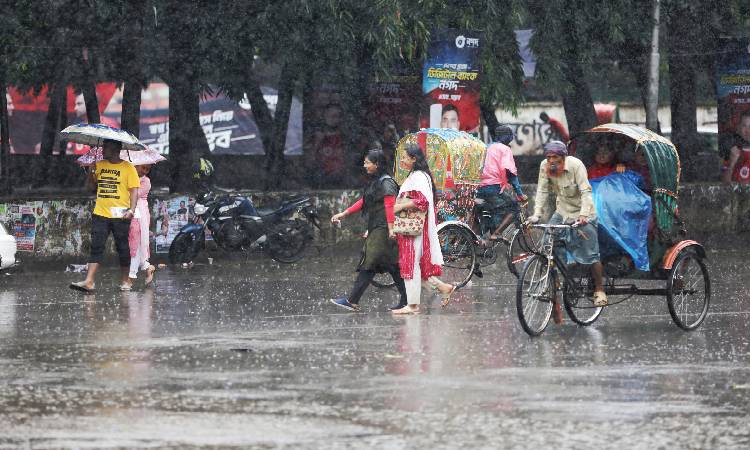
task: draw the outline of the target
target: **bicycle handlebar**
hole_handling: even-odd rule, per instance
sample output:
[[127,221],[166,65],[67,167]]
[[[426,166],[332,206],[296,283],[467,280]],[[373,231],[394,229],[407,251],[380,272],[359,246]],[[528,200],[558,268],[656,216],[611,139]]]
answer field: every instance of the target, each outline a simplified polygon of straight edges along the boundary
[[529,226],[536,228],[542,228],[547,229],[556,228],[560,229],[561,228],[576,228],[581,225],[580,224],[579,222],[576,222],[572,224],[529,224]]

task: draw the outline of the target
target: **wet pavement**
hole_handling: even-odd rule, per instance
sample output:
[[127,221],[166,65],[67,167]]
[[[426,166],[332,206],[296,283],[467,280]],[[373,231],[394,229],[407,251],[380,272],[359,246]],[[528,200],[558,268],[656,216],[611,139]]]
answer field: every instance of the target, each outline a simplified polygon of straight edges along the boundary
[[0,278],[0,448],[145,448],[149,447],[420,448],[750,448],[750,290],[744,248],[709,253],[713,292],[709,316],[698,330],[686,333],[672,324],[664,298],[639,298],[607,309],[595,325],[582,329],[566,319],[562,326],[551,324],[540,338],[528,338],[516,319],[513,278],[498,269],[485,270],[485,277],[460,290],[451,306],[441,310],[438,297],[422,297],[427,309],[419,316],[393,317],[385,311],[395,300],[395,291],[371,288],[364,296],[362,313],[346,313],[327,302],[329,298],[349,291],[356,256],[314,255],[293,266],[281,266],[266,259],[158,271],[155,287],[119,293],[114,269],[100,271],[98,293],[85,296],[66,287],[81,274],[25,271]]

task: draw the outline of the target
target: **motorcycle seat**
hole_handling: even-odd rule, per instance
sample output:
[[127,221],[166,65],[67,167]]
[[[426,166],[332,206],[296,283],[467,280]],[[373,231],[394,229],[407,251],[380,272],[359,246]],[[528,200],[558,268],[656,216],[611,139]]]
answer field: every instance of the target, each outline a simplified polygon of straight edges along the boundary
[[287,198],[283,200],[282,205],[286,205],[303,202],[304,201],[308,199],[308,197],[304,196],[296,196],[288,198]]
[[279,208],[277,207],[266,207],[264,208],[256,208],[257,214],[260,216],[267,216],[272,214],[279,210]]

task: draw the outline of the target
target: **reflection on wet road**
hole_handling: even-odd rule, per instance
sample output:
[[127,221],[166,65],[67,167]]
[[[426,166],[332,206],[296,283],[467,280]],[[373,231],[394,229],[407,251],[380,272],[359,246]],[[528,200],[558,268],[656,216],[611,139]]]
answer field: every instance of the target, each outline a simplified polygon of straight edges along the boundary
[[85,296],[66,289],[74,275],[59,273],[20,273],[3,277],[0,302],[0,448],[270,446],[345,448],[357,447],[426,448],[486,447],[491,448],[590,448],[595,446],[642,448],[750,448],[750,319],[750,290],[743,252],[730,250],[710,254],[714,291],[710,314],[700,329],[686,334],[671,322],[664,298],[644,298],[607,309],[595,325],[581,329],[567,320],[560,326],[551,324],[540,338],[530,339],[516,320],[513,279],[496,268],[458,293],[450,307],[441,310],[437,296],[428,300],[425,314],[394,318],[384,311],[395,300],[395,291],[372,289],[365,294],[362,314],[345,313],[327,302],[330,297],[345,295],[351,287],[355,257],[314,257],[293,266],[280,266],[265,260],[158,272],[155,287],[123,293],[116,290],[114,270],[101,271],[99,292]]

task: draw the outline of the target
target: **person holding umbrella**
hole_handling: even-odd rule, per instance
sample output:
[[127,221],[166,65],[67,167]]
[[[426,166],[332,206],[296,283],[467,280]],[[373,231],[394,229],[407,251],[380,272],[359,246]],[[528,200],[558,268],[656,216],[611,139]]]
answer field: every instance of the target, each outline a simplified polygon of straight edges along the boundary
[[129,236],[130,224],[138,203],[139,176],[132,164],[120,158],[120,152],[123,146],[122,142],[105,138],[102,143],[102,151],[104,159],[95,163],[94,170],[90,172],[90,182],[96,186],[96,202],[92,217],[90,255],[88,265],[88,272],[85,280],[71,283],[70,288],[85,292],[95,291],[95,276],[103,257],[106,242],[110,233],[113,235],[121,269],[121,290],[128,290],[132,287],[129,279],[130,259]]
[[[148,204],[148,196],[151,186],[151,179],[147,176],[154,164],[166,159],[157,152],[148,148],[146,150],[129,155],[130,161],[135,167],[140,179],[140,186],[138,190],[138,196],[137,207],[130,225],[129,240],[130,254],[131,258],[130,262],[129,279],[131,286],[140,270],[146,270],[145,286],[149,286],[153,279],[156,268],[149,262],[150,252],[150,214]],[[120,158],[124,159],[122,153]]]

